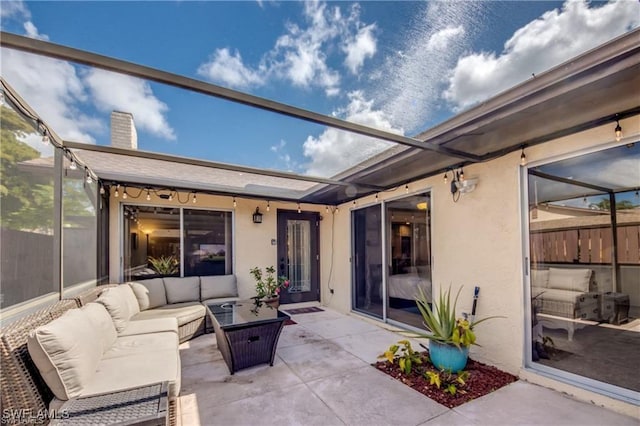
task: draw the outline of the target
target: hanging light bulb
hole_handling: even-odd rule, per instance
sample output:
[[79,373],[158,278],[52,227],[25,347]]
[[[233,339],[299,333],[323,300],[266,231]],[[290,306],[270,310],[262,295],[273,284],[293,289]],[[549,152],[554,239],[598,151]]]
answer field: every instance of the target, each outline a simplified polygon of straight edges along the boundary
[[522,148],[522,152],[520,158],[520,162],[521,166],[526,166],[527,162],[526,156],[525,153],[525,148],[523,144]]
[[193,194],[192,203],[195,204],[197,203],[196,193],[194,192]]
[[100,185],[99,191],[100,195],[104,195],[106,191],[105,192],[104,186]]
[[126,191],[126,186],[124,186],[123,194],[122,197],[123,199],[127,199],[128,198],[127,189]]
[[459,179],[461,182],[464,181],[464,173],[463,168],[460,168]]
[[119,197],[119,185],[120,187],[119,183],[116,187],[114,194],[114,197],[117,198]]
[[616,141],[620,141],[622,137],[622,129],[619,123],[619,120],[616,120],[617,125],[616,126],[614,131],[615,133],[615,137]]
[[169,201],[173,201],[173,194],[170,190],[169,198],[168,199]]
[[405,186],[405,193],[409,193],[409,187],[407,183]]
[[327,206],[325,206],[325,212],[328,213],[329,213],[329,207]]
[[297,213],[301,213],[301,207],[299,202],[297,205]]
[[69,165],[70,170],[77,170],[77,165],[72,156],[70,159],[70,167]]
[[585,196],[584,195],[583,202],[586,206],[588,203],[587,197]]
[[151,200],[150,190],[151,189],[147,188],[146,200],[149,201]]
[[48,136],[46,128],[43,130],[42,143],[45,145],[49,145],[50,141],[49,136]]
[[379,199],[379,197],[377,193],[375,195],[375,202],[378,203]]
[[235,196],[233,198],[233,207],[237,207],[237,204]]
[[270,210],[270,201],[267,201],[266,211],[269,212]]
[[92,184],[93,182],[93,180],[87,168],[86,173],[86,183],[88,184]]
[[355,208],[357,204],[356,200],[353,200],[353,205]]
[[445,173],[443,179],[445,185],[448,184],[448,176],[446,172]]
[[339,208],[337,205],[335,208],[335,212],[339,212]]

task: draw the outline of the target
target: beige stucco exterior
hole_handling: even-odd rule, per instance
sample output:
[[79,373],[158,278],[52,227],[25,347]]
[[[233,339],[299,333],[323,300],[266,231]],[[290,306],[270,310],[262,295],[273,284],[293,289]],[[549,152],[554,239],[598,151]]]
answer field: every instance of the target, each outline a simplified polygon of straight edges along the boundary
[[[549,378],[525,368],[525,343],[527,280],[524,271],[527,241],[523,233],[526,207],[522,205],[522,169],[519,151],[494,160],[465,167],[465,176],[480,178],[475,192],[464,194],[455,203],[441,175],[409,183],[409,193],[431,192],[433,270],[434,295],[443,287],[463,287],[458,306],[461,311],[471,311],[473,286],[479,286],[481,290],[476,316],[500,315],[506,318],[493,320],[478,327],[477,338],[482,347],[473,347],[471,353],[474,358],[518,375],[526,380],[556,389],[629,415],[638,416],[638,408],[634,405]],[[253,281],[249,274],[250,267],[276,264],[278,247],[270,242],[277,237],[277,209],[296,210],[297,204],[270,201],[270,211],[266,212],[266,200],[236,198],[236,208],[231,197],[199,195],[197,207],[234,211],[234,268],[241,298],[253,296]],[[320,253],[321,303],[346,313],[351,312],[351,210],[377,202],[372,195],[340,206],[327,212],[325,206],[301,204],[302,210],[320,212]],[[541,163],[614,145],[612,124],[525,149],[529,164]],[[110,276],[112,281],[120,281],[120,250],[120,204],[124,201],[111,195],[110,214]],[[636,140],[640,132],[640,118],[636,117],[621,122],[626,136],[622,142]],[[405,187],[379,194],[380,202],[405,195]],[[157,199],[150,201],[126,200],[127,204],[180,205]],[[263,215],[263,224],[253,224],[251,216],[258,205]]]

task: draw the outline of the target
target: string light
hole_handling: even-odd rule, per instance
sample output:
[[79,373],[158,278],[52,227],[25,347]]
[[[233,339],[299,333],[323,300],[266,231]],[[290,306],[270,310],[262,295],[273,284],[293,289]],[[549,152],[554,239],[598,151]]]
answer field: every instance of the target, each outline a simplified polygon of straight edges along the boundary
[[378,203],[379,199],[379,197],[377,193],[375,195],[375,202]]
[[270,201],[267,201],[266,211],[269,212],[270,210]]
[[525,153],[525,148],[523,144],[522,148],[522,152],[520,158],[520,162],[521,166],[526,166],[527,162],[526,156]]
[[88,169],[86,169],[86,183],[88,184],[92,184],[93,182],[93,180]]
[[337,205],[335,208],[335,212],[339,212],[339,208]]
[[105,190],[104,186],[100,185],[99,193],[102,195],[104,195],[106,191]]
[[409,187],[407,183],[405,186],[405,193],[409,193]]
[[464,173],[463,168],[460,168],[459,180],[462,182],[463,180],[464,182]]
[[50,141],[49,136],[48,136],[46,128],[44,129],[43,130],[42,143],[45,145],[49,145]]
[[194,192],[193,194],[192,203],[195,204],[197,203],[196,193]]
[[233,198],[233,206],[234,208],[237,207],[237,204],[235,196]]
[[297,205],[297,213],[301,213],[301,207],[299,202]]
[[329,209],[328,205],[326,206],[325,207],[325,212],[328,213],[329,213]]
[[169,202],[173,201],[173,193],[170,191],[168,199],[168,201],[171,201]]
[[446,172],[445,173],[443,179],[445,185],[448,184],[448,176]]
[[70,159],[70,164],[69,168],[72,170],[77,170],[77,165],[72,156]]
[[616,122],[617,124],[614,131],[615,131],[615,137],[616,141],[620,141],[622,137],[622,129],[619,123],[619,121],[617,118]]
[[126,191],[126,186],[124,186],[123,194],[122,197],[123,199],[127,199],[128,198],[127,189]]
[[116,187],[114,194],[114,197],[117,198],[119,197],[119,185],[120,187],[119,183]]
[[150,190],[151,189],[147,188],[146,200],[149,201],[151,200]]

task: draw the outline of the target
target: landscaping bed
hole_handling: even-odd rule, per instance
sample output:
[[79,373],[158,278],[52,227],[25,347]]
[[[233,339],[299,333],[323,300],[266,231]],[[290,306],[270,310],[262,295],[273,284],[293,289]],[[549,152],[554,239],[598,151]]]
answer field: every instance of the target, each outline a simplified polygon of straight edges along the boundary
[[[449,408],[453,408],[472,400],[490,393],[517,380],[516,376],[502,371],[494,367],[469,359],[464,371],[468,372],[468,376],[464,381],[464,385],[456,381],[457,375],[447,376],[447,373],[440,372],[430,363],[427,351],[419,353],[422,364],[414,366],[409,374],[402,372],[397,361],[391,363],[385,360],[373,364],[377,369],[387,374],[435,401]],[[442,378],[440,389],[434,384],[430,384],[430,378],[426,375],[427,371],[439,373]],[[447,385],[445,383],[446,379],[450,379],[457,387],[453,394],[446,392]]]

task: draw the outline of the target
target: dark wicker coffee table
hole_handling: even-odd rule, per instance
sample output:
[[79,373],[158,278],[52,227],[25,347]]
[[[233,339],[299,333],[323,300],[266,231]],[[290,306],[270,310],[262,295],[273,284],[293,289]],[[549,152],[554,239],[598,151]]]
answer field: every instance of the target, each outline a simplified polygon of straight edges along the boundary
[[216,334],[217,345],[222,354],[231,374],[239,370],[260,364],[267,363],[273,366],[278,339],[285,322],[289,316],[267,305],[253,299],[219,304],[207,304],[208,311]]
[[125,390],[69,400],[57,411],[57,418],[51,421],[50,425],[132,425],[168,425],[168,401],[167,396],[168,382],[154,384]]

